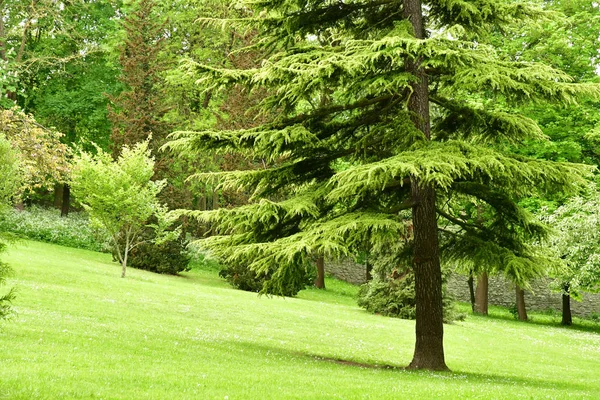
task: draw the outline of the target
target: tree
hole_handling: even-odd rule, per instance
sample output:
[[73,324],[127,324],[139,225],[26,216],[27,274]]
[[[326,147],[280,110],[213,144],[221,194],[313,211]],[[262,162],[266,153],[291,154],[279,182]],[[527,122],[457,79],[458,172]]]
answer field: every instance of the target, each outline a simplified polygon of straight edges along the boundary
[[566,265],[561,268],[555,268],[553,276],[562,295],[562,325],[572,325],[570,302],[571,296],[577,299],[582,297],[585,291],[600,291],[600,191],[592,184],[584,196],[574,197],[552,212],[548,211],[540,218],[554,228],[554,233],[551,237],[551,250],[556,259],[563,260]]
[[118,159],[114,162],[109,154],[98,148],[95,156],[83,153],[75,159],[71,181],[74,194],[89,213],[92,222],[107,232],[111,240],[114,251],[117,255],[122,267],[121,277],[125,277],[129,252],[141,243],[141,234],[151,216],[156,216],[159,221],[157,228],[164,229],[170,221],[165,218],[165,210],[158,202],[156,197],[165,185],[165,181],[152,181],[154,162],[150,157],[147,140],[132,147],[124,146]]
[[[219,234],[202,242],[229,263],[244,263],[257,271],[277,267],[270,284],[275,287],[298,275],[313,254],[341,255],[366,242],[376,251],[401,259],[409,251],[415,280],[416,314],[416,345],[410,369],[446,370],[443,343],[441,255],[447,260],[497,266],[521,283],[542,259],[527,241],[545,236],[546,230],[517,204],[519,199],[534,193],[554,191],[574,192],[591,172],[583,166],[542,161],[512,154],[508,145],[529,138],[544,139],[536,123],[506,107],[528,101],[573,102],[580,94],[599,95],[599,87],[591,84],[574,85],[566,74],[540,63],[507,61],[490,45],[488,31],[521,18],[550,18],[533,5],[496,0],[446,1],[431,0],[326,2],[265,0],[246,4],[253,16],[242,21],[259,30],[260,43],[271,52],[260,68],[234,70],[193,63],[186,66],[200,74],[198,81],[209,91],[239,83],[252,90],[268,90],[260,109],[278,116],[256,127],[245,129],[175,133],[170,148],[188,153],[208,149],[252,151],[253,156],[278,163],[261,170],[198,174],[195,178],[216,180],[222,188],[253,189],[253,203],[235,209],[184,213],[212,224]],[[407,248],[396,254],[388,254],[407,229],[399,212],[410,209],[414,237]],[[483,202],[486,223],[478,223],[456,206],[457,199]],[[335,41],[319,41],[320,35],[333,35]],[[328,93],[329,101],[321,102],[322,93]],[[427,11],[427,21],[423,17],[423,6]]]
[[[19,167],[19,159],[14,149],[4,135],[0,132],[0,218],[2,218],[1,213],[10,203],[20,187],[20,183],[21,171]],[[6,292],[0,292],[0,320],[7,318],[12,312],[11,303],[15,296],[14,288]],[[4,285],[8,276],[11,272],[10,266],[4,262],[0,262],[0,288]],[[7,245],[11,238],[6,232],[0,232],[0,253],[6,250]]]
[[16,151],[20,160],[19,165],[21,169],[22,185],[19,190],[19,196],[40,187],[50,188],[56,183],[64,183],[69,173],[70,166],[68,160],[69,152],[67,147],[59,141],[63,134],[53,129],[47,128],[41,125],[30,115],[24,113],[15,107],[9,110],[0,110],[0,132],[11,144]]
[[135,3],[136,7],[124,20],[125,40],[120,50],[120,62],[123,69],[121,80],[126,89],[117,96],[112,98],[109,116],[113,124],[113,132],[111,137],[113,144],[113,154],[116,159],[124,145],[132,146],[137,143],[147,140],[152,137],[151,148],[155,151],[162,145],[168,128],[161,119],[166,110],[162,100],[164,96],[160,86],[161,81],[160,72],[165,68],[159,61],[158,55],[164,45],[164,25],[159,22],[159,16],[154,12],[155,4],[153,0],[140,0]]

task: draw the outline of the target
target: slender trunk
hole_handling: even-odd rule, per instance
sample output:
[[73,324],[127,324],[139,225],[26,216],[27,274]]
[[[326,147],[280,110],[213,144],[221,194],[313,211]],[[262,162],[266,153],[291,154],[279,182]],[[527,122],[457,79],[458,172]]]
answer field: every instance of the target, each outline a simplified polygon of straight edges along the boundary
[[56,183],[54,187],[54,202],[53,204],[55,209],[61,209],[62,202],[63,196],[63,186],[64,185]]
[[[414,176],[411,180],[411,195],[415,205],[412,210],[414,238],[413,268],[415,276],[416,320],[416,340],[413,358],[408,368],[413,369],[447,370],[444,357],[443,340],[442,279],[440,261],[435,202],[435,188],[431,185],[422,183]],[[417,128],[423,132],[427,139],[430,139],[430,122],[428,93],[428,78],[419,60],[406,59],[406,70],[415,76],[416,80],[412,85],[413,92],[408,103],[408,109],[413,115],[413,122]],[[416,38],[425,39],[425,31],[420,0],[404,0],[403,15],[411,21]]]
[[121,278],[125,278],[126,274],[126,270],[128,255],[128,253],[130,249],[129,241],[127,238],[126,241],[124,250],[124,254],[122,260],[122,267]]
[[317,260],[316,264],[317,268],[317,277],[315,281],[314,282],[315,287],[319,288],[320,289],[325,289],[325,277],[324,262],[324,258],[322,257],[318,257]]
[[563,287],[562,302],[562,319],[561,324],[569,326],[572,325],[572,317],[570,303],[570,285],[566,283]]
[[70,186],[66,184],[64,184],[63,189],[63,193],[61,211],[61,217],[67,217],[69,212],[70,206]]
[[477,276],[477,285],[475,295],[475,313],[486,315],[488,315],[488,276],[487,272],[483,272]]
[[372,272],[373,267],[368,258],[367,258],[365,262],[366,272],[366,282],[368,282],[372,280],[373,279]]
[[215,210],[219,208],[219,193],[217,189],[215,189],[213,190],[212,203],[212,209]]
[[4,0],[0,0],[0,60],[6,61],[6,35],[4,21],[4,14],[5,16],[4,7]]
[[474,280],[473,275],[473,271],[472,268],[469,272],[468,285],[469,289],[471,306],[473,314],[475,311],[475,303],[476,305],[475,299]]
[[518,319],[522,321],[527,321],[528,319],[526,309],[524,294],[524,290],[518,285],[516,285],[516,300]]

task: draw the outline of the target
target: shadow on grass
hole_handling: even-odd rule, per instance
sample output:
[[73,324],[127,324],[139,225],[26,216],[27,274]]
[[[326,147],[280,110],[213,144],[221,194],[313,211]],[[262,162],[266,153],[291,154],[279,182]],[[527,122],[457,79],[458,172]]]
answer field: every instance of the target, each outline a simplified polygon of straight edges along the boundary
[[[385,370],[391,373],[396,373],[415,378],[448,380],[459,384],[463,381],[465,385],[477,384],[482,386],[495,385],[506,386],[508,394],[510,389],[516,387],[529,387],[533,389],[554,389],[568,391],[589,391],[589,386],[572,382],[530,378],[522,376],[506,375],[495,373],[477,373],[461,371],[444,371],[410,370],[404,366],[380,363],[374,360],[367,360],[363,361],[347,358],[334,357],[308,352],[285,349],[280,347],[263,345],[252,342],[228,341],[220,343],[231,352],[238,350],[248,356],[253,353],[256,357],[273,357],[281,359],[286,359],[292,362],[296,359],[309,361],[316,366],[320,364],[334,364],[347,368],[359,370]],[[524,375],[528,371],[522,371]]]

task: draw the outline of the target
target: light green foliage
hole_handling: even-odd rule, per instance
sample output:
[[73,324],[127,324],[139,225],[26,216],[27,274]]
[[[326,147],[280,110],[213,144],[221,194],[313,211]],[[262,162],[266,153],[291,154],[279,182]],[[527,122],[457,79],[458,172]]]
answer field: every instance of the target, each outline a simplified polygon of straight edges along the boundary
[[[19,160],[18,155],[4,135],[0,132],[0,223],[4,220],[4,216],[11,201],[16,194],[20,184],[19,179],[21,175],[21,171],[19,167]],[[15,296],[14,289],[10,289],[7,293],[5,290],[0,291],[0,320],[7,318],[12,312],[11,303]],[[13,238],[5,230],[0,228],[0,254],[5,251],[8,244]],[[0,261],[0,288],[4,285],[8,276],[11,272],[9,265],[3,261]]]
[[600,194],[595,185],[590,187],[586,194],[572,198],[554,211],[542,210],[541,219],[553,228],[550,252],[558,260],[564,260],[564,268],[558,268],[554,275],[557,279],[560,289],[577,298],[585,291],[600,291]]
[[[133,269],[127,282],[113,278],[118,269],[109,255],[27,241],[12,249],[6,259],[16,268],[12,280],[20,288],[14,304],[19,316],[3,326],[0,335],[0,394],[11,399],[53,398],[160,399],[300,399],[520,399],[594,399],[600,391],[598,356],[599,325],[577,320],[578,329],[558,327],[549,315],[529,314],[536,323],[520,324],[504,309],[490,308],[490,319],[468,315],[467,320],[445,327],[445,339],[451,350],[446,357],[453,373],[410,372],[399,367],[411,360],[414,322],[369,314],[355,307],[356,287],[328,278],[325,291],[316,289],[302,291],[297,298],[273,298],[231,289],[214,271],[194,270],[179,277],[160,275]],[[485,356],[473,357],[474,351]],[[467,312],[467,304],[460,311]]]
[[151,216],[156,216],[160,222],[155,227],[158,232],[164,232],[172,220],[166,218],[166,210],[157,202],[157,195],[165,185],[164,181],[152,181],[154,162],[150,155],[147,141],[138,144],[131,148],[125,146],[117,161],[113,161],[109,154],[97,147],[97,155],[92,155],[85,152],[75,159],[71,184],[74,194],[89,214],[93,224],[103,229],[110,238],[112,246],[122,265],[122,276],[124,277],[129,251],[139,243],[141,233]]
[[60,210],[54,209],[48,209],[36,206],[32,206],[24,210],[10,209],[4,213],[0,222],[0,231],[10,232],[21,237],[72,247],[98,251],[106,251],[108,246],[108,239],[103,232],[91,226],[88,215],[83,212],[70,212],[68,217],[60,217]]
[[[261,170],[195,174],[189,180],[219,184],[219,188],[252,192],[255,204],[233,210],[202,213],[192,211],[184,213],[210,223],[219,235],[202,242],[227,262],[245,264],[260,272],[276,266],[282,272],[274,278],[293,275],[294,267],[300,273],[306,260],[315,254],[342,254],[364,250],[390,252],[407,229],[399,212],[412,208],[411,182],[430,184],[436,189],[438,226],[442,239],[442,257],[449,262],[468,263],[502,271],[521,284],[541,273],[547,264],[531,243],[545,238],[546,230],[517,204],[525,197],[547,193],[576,193],[592,170],[582,165],[548,162],[515,154],[514,148],[532,140],[550,143],[534,120],[517,112],[524,104],[574,104],[578,99],[600,95],[600,85],[580,82],[558,68],[532,59],[511,60],[488,33],[517,30],[525,24],[560,20],[557,15],[534,4],[500,0],[423,1],[428,23],[425,39],[416,39],[411,24],[401,15],[401,2],[301,2],[264,0],[245,4],[254,13],[246,18],[220,21],[210,16],[201,20],[208,24],[241,26],[259,32],[259,46],[269,55],[262,65],[236,69],[208,63],[201,59],[190,60],[181,67],[182,73],[194,74],[198,88],[212,94],[241,84],[250,92],[267,92],[259,108],[268,121],[248,129],[187,131],[175,132],[169,147],[188,156],[209,150],[242,151],[271,163]],[[428,139],[414,124],[422,117],[408,110],[415,79],[407,65],[416,60],[428,76],[432,136]],[[481,215],[464,209],[465,205],[479,203]],[[410,251],[411,239],[404,246]]]

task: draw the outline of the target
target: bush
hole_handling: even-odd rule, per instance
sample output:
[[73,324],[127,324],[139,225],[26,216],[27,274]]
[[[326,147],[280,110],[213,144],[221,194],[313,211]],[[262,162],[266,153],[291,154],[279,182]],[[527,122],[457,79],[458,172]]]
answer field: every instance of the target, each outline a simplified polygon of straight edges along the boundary
[[265,274],[258,274],[246,266],[238,265],[227,265],[218,274],[224,278],[234,287],[241,290],[267,294],[286,296],[292,297],[296,295],[299,291],[304,289],[314,281],[314,274],[309,273],[310,269],[304,268],[298,273],[289,269],[290,268],[277,271],[277,273],[285,273],[286,270],[290,273],[284,278],[276,281],[284,283],[282,284],[275,284],[275,280],[270,280],[275,272],[275,268]]
[[[157,273],[174,275],[191,269],[189,263],[191,258],[186,249],[186,242],[180,238],[163,242],[159,244],[152,242],[155,234],[152,229],[146,228],[142,235],[143,242],[130,251],[128,257],[128,266],[135,268]],[[112,254],[115,259],[116,254]]]
[[[12,310],[11,303],[14,298],[15,291],[13,287],[4,293],[0,293],[0,320],[6,319],[12,315],[14,311]],[[0,262],[0,287],[4,285],[7,277],[11,273],[11,269],[6,263]]]
[[4,211],[0,218],[0,231],[10,232],[21,237],[65,246],[98,251],[106,251],[107,237],[97,230],[91,227],[87,214],[80,212],[72,212],[66,217],[61,217],[59,210],[33,206],[23,211],[12,209]]
[[[386,316],[407,319],[415,319],[416,315],[416,307],[414,274],[409,271],[399,274],[395,271],[391,275],[381,279],[377,278],[361,286],[359,293],[358,305],[370,312]],[[452,300],[447,295],[444,289],[443,306],[443,317],[445,323],[450,323],[457,320],[464,320],[466,315],[456,311]]]

